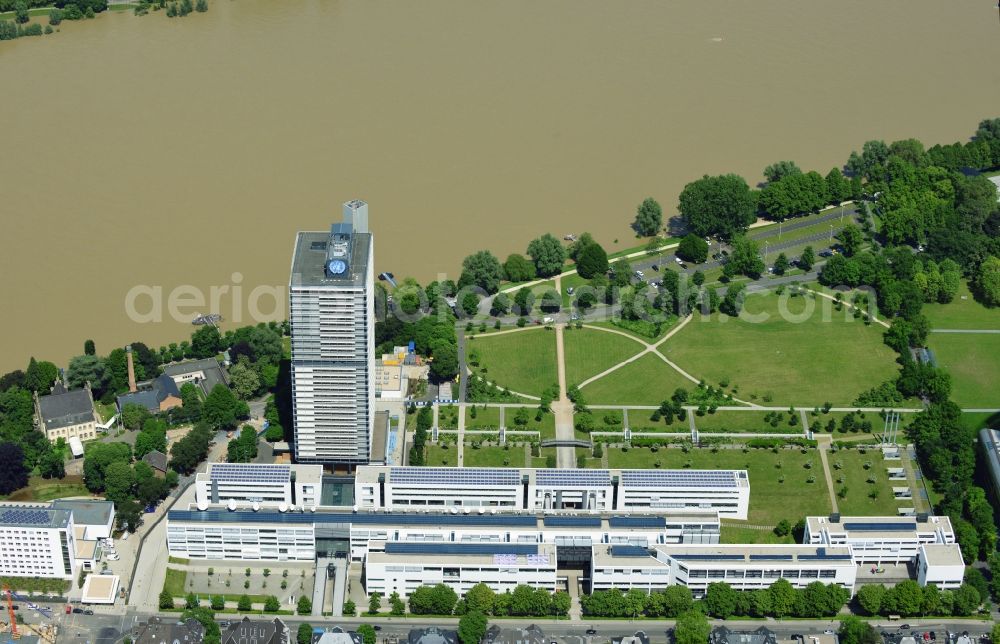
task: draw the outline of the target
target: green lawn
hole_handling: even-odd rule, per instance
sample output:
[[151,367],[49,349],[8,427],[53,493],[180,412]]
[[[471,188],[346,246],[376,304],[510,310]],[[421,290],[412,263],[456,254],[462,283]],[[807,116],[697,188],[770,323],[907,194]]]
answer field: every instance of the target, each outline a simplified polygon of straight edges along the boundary
[[707,413],[703,416],[695,416],[695,423],[699,432],[710,433],[777,433],[800,434],[804,432],[799,414],[797,411],[794,416],[798,422],[794,425],[789,424],[790,415],[786,412],[777,412],[781,415],[776,427],[765,421],[768,412],[752,411],[718,411],[713,414]]
[[587,385],[582,390],[588,404],[657,405],[670,397],[677,388],[691,389],[695,384],[688,380],[654,354],[647,354],[635,361]]
[[996,414],[987,412],[967,412],[962,414],[960,421],[962,425],[976,431],[989,426],[1000,427],[1000,414]]
[[454,405],[441,405],[438,410],[438,426],[443,429],[458,429],[458,416],[460,409]]
[[428,466],[434,466],[453,467],[457,465],[457,450],[453,438],[449,436],[449,441],[445,449],[439,444],[427,444],[425,448],[425,461]]
[[538,407],[525,407],[528,413],[528,420],[527,424],[522,426],[517,424],[515,420],[518,408],[508,407],[505,410],[505,425],[508,430],[515,431],[538,431],[542,440],[555,437],[554,422],[554,415],[549,412],[543,413],[540,420],[536,420]]
[[[949,329],[1000,329],[1000,308],[987,308],[975,300],[969,291],[967,282],[963,280],[958,293],[953,301],[947,304],[924,304],[922,312],[931,323],[932,328]],[[932,339],[938,336],[932,335]]]
[[186,582],[187,572],[184,570],[173,569],[168,567],[166,570],[166,575],[164,583],[163,590],[175,597],[183,597],[186,593]]
[[27,487],[15,491],[5,498],[11,501],[32,502],[45,502],[60,498],[86,496],[91,494],[84,484],[81,476],[68,475],[63,479],[46,479],[36,476],[32,476]]
[[[745,314],[736,320],[721,314],[696,318],[661,347],[661,352],[691,374],[711,382],[727,380],[738,389],[736,397],[782,405],[793,404],[810,408],[825,401],[843,405],[849,404],[863,391],[896,375],[895,353],[882,342],[883,327],[876,325],[869,326],[826,307],[821,297],[815,300],[799,297],[789,299],[770,294],[754,294],[746,298]],[[779,300],[786,302],[784,319],[779,313]],[[812,314],[804,314],[813,304]]]
[[[499,430],[500,422],[500,407],[490,407],[476,406],[475,408],[471,407],[466,408],[465,429],[480,429]],[[471,416],[475,412],[475,417]]]
[[525,457],[525,451],[523,447],[516,447],[509,444],[503,447],[497,446],[483,446],[478,449],[473,449],[470,442],[467,438],[464,450],[464,467],[488,467],[492,468],[503,467],[524,467]]
[[546,388],[557,382],[555,331],[539,328],[491,337],[480,337],[467,340],[467,352],[477,352],[479,359],[479,367],[475,367],[476,371],[499,386],[508,388],[516,392],[538,396]]
[[[686,453],[678,448],[661,448],[655,453],[647,448],[633,448],[625,452],[620,448],[610,448],[608,452],[610,468],[624,468],[653,469],[658,460],[662,469],[682,469],[688,463],[691,469],[748,469],[751,492],[749,518],[749,524],[774,526],[782,519],[786,519],[793,524],[806,515],[826,515],[832,510],[818,452],[809,449],[805,455],[799,449],[782,449],[777,454],[764,450],[751,450],[746,453],[739,449],[720,449],[715,453],[707,448],[692,449]],[[811,469],[805,469],[805,463],[811,463]],[[811,483],[806,481],[811,477],[815,480]]]
[[968,408],[991,408],[1000,407],[1000,389],[996,386],[1000,381],[1000,334],[931,334],[928,338],[928,345],[933,351],[938,364],[950,373],[952,381],[952,390],[951,399],[960,406]]
[[576,292],[570,295],[567,291],[568,288],[572,288],[576,291],[581,287],[590,283],[590,280],[586,279],[575,273],[562,277],[560,281],[562,290],[562,305],[564,309],[569,310],[577,294]]
[[615,333],[586,328],[567,329],[563,333],[564,341],[567,385],[577,384],[639,353],[645,347],[634,340]]
[[[838,497],[838,509],[843,516],[864,516],[873,515],[896,516],[898,507],[908,506],[912,507],[912,501],[897,502],[893,497],[892,490],[893,485],[900,486],[906,485],[905,481],[889,481],[885,462],[879,450],[867,450],[864,455],[855,449],[838,451],[828,455],[835,491],[839,492],[842,486],[847,486],[847,495],[843,498]],[[873,490],[877,491],[878,497],[873,500],[867,495]],[[867,483],[868,476],[874,476],[876,480],[875,484]],[[870,464],[870,469],[864,469],[866,464]],[[894,467],[902,467],[899,461]]]
[[[779,538],[772,530],[760,530],[749,528],[741,527],[737,524],[724,523],[721,529],[721,543],[728,544],[791,544],[796,542],[791,534]],[[790,519],[789,522],[795,524]]]

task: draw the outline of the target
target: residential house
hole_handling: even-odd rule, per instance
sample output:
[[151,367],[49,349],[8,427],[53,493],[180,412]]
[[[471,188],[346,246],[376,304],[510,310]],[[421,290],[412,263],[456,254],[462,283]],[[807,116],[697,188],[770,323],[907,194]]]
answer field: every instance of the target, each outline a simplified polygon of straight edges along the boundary
[[143,387],[117,397],[117,406],[120,412],[127,404],[138,404],[154,414],[162,412],[181,406],[182,402],[178,386],[170,376],[164,374],[147,383],[143,383]]
[[458,644],[458,637],[456,631],[440,629],[435,627],[429,627],[427,628],[410,630],[407,639],[408,644]]
[[142,461],[149,465],[154,470],[154,474],[159,477],[165,476],[165,474],[168,468],[168,458],[166,454],[158,450],[154,450],[147,453],[142,459]]
[[247,616],[241,620],[230,624],[221,634],[221,644],[289,644],[289,630],[283,621],[277,617],[272,620],[252,620]]
[[713,629],[710,635],[709,640],[710,644],[777,644],[778,641],[775,633],[765,627],[760,627],[755,630],[749,631],[742,631],[732,630],[724,626]]
[[204,628],[201,623],[192,618],[182,621],[178,621],[174,618],[150,617],[146,623],[139,626],[138,630],[134,631],[133,644],[198,644],[204,640]]
[[162,369],[163,374],[173,379],[178,388],[187,383],[192,383],[199,387],[206,396],[216,384],[222,384],[228,386],[228,379],[220,363],[214,357],[205,359],[188,361],[165,365]]

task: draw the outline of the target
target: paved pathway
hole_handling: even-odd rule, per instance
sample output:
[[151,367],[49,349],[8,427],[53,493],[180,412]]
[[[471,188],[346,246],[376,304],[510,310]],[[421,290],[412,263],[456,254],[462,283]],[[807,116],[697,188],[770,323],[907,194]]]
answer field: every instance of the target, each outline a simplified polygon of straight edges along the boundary
[[832,512],[838,512],[838,506],[837,499],[834,488],[834,484],[827,457],[827,453],[832,443],[830,435],[821,436],[817,434],[818,449],[831,502]]
[[464,440],[466,420],[466,412],[464,404],[458,405],[459,412],[458,421],[456,449],[457,450],[456,463],[458,467],[464,467]]
[[928,502],[921,493],[925,489],[923,485],[923,481],[918,481],[915,474],[916,464],[910,459],[910,452],[912,445],[900,446],[900,452],[901,462],[907,477],[907,483],[911,490],[914,508],[916,512],[928,511]]
[[[555,434],[557,439],[566,440],[571,440],[575,439],[573,421],[573,403],[568,399],[565,371],[564,342],[563,334],[564,330],[564,324],[555,325],[556,337],[557,365],[559,392],[559,399],[551,404],[555,422]],[[557,447],[557,468],[576,468],[575,448],[570,446]]]

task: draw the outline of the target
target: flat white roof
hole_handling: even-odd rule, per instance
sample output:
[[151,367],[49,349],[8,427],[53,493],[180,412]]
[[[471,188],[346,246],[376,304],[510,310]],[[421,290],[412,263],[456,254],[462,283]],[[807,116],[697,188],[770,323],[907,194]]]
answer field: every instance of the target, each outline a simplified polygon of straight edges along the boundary
[[932,565],[951,566],[964,566],[965,564],[959,544],[923,544],[921,549],[928,564]]
[[120,578],[116,575],[107,575],[91,574],[86,577],[82,591],[81,602],[85,604],[113,604],[120,585]]

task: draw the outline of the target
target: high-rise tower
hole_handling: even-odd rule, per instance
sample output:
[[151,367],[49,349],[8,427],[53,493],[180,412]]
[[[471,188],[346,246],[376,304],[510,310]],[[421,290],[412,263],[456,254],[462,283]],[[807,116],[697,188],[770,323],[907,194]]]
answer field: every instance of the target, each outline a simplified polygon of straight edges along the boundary
[[292,262],[289,295],[292,358],[291,371],[296,462],[303,463],[340,464],[353,465],[367,463],[370,458],[373,434],[374,303],[373,236],[368,230],[367,203],[355,199],[343,205],[344,222],[332,225],[329,232],[298,232]]

